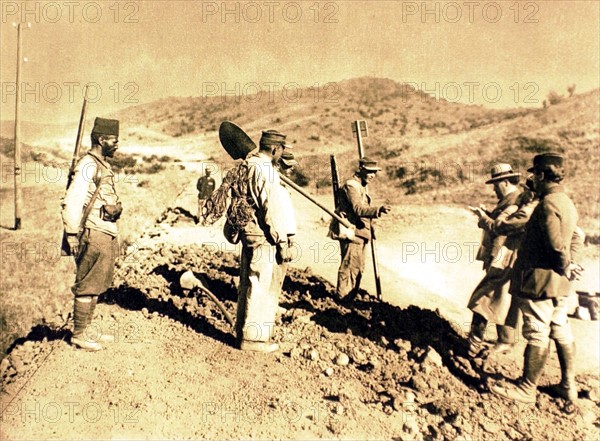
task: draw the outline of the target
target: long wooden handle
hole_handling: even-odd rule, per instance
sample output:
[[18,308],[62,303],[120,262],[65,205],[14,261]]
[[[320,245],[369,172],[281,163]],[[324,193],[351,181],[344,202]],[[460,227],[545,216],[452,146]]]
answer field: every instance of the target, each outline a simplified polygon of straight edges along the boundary
[[302,189],[295,183],[290,179],[284,175],[280,175],[281,180],[320,208],[347,228],[352,228],[352,225],[345,219],[341,217],[320,203]]
[[212,292],[203,286],[197,286],[196,288],[203,293],[209,297],[219,308],[224,315],[228,323],[233,327],[235,327],[235,323],[233,319],[225,307],[217,298]]

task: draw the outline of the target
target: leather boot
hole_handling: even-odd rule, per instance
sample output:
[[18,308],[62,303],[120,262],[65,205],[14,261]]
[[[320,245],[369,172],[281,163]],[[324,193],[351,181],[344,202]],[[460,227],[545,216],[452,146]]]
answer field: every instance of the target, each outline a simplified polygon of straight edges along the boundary
[[76,297],[74,300],[74,325],[73,334],[71,338],[71,344],[77,348],[92,351],[98,351],[102,349],[102,346],[97,342],[89,339],[86,335],[86,330],[89,324],[92,301],[91,296],[85,296],[83,297]]
[[524,367],[523,376],[517,385],[500,386],[498,385],[491,386],[490,390],[494,393],[508,399],[525,403],[532,404],[536,402],[536,395],[537,385],[543,371],[548,355],[548,347],[542,347],[529,344],[526,348],[524,358]]
[[559,384],[551,386],[551,389],[557,394],[564,399],[573,402],[577,400],[578,396],[577,388],[575,378],[574,366],[575,348],[575,343],[563,344],[556,342],[556,348],[561,370],[561,381]]
[[88,321],[87,325],[88,329],[88,338],[96,342],[101,343],[114,343],[115,339],[113,335],[107,334],[103,334],[101,329],[99,325],[90,326],[93,319],[94,314],[98,299],[98,296],[91,296],[91,303],[90,312],[88,316]]

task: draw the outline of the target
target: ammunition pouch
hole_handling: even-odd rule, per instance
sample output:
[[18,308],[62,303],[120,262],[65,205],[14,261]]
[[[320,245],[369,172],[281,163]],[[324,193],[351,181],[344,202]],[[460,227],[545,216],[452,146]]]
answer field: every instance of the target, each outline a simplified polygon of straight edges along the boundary
[[117,204],[107,204],[103,205],[100,209],[100,216],[103,221],[112,222],[116,222],[120,217],[123,210],[122,205],[119,201]]

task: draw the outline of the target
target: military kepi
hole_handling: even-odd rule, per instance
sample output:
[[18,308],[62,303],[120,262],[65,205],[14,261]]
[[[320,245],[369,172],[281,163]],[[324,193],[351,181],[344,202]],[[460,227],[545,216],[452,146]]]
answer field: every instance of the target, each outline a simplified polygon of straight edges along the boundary
[[546,169],[550,166],[563,167],[564,159],[562,155],[557,153],[544,153],[535,156],[533,160],[533,166],[526,171],[531,172],[542,171]]
[[370,172],[376,172],[381,170],[381,168],[377,166],[377,162],[367,157],[364,157],[360,159],[359,163],[359,167],[364,170]]
[[285,152],[281,155],[280,160],[280,162],[287,168],[292,167],[298,164],[293,154],[289,152]]
[[266,145],[270,145],[283,144],[285,141],[286,137],[287,136],[275,130],[262,131],[262,135],[260,140],[260,144]]
[[92,133],[100,135],[106,135],[119,136],[119,121],[115,119],[108,119],[97,117],[94,122],[94,126],[92,130]]

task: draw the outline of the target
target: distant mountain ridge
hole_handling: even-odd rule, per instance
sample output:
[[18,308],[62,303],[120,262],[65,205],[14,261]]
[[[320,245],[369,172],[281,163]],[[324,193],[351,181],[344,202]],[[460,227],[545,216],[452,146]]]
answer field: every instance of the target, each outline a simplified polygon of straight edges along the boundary
[[128,108],[116,113],[119,117],[137,125],[144,125],[175,137],[204,133],[217,130],[221,120],[232,120],[249,129],[274,126],[287,133],[293,133],[299,142],[318,135],[334,142],[347,138],[347,129],[351,120],[367,119],[380,136],[395,137],[454,133],[526,114],[528,109],[495,110],[476,105],[458,104],[435,98],[408,85],[385,79],[364,77],[335,83],[327,83],[313,87],[298,89],[293,87],[271,90],[264,89],[258,94],[232,97],[226,90],[218,91],[219,96],[177,98],[173,97]]
[[[411,85],[380,78],[363,77],[306,88],[276,89],[256,95],[233,96],[214,92],[219,96],[178,98],[172,97],[127,108],[112,115],[121,120],[122,147],[140,145],[170,147],[175,158],[182,147],[219,162],[230,163],[219,144],[216,131],[223,120],[236,121],[257,143],[261,130],[277,129],[287,134],[301,163],[297,169],[308,178],[311,186],[330,186],[329,154],[336,153],[342,177],[351,174],[357,162],[356,143],[349,126],[353,120],[366,120],[370,134],[364,141],[366,153],[379,161],[385,172],[373,185],[373,194],[385,195],[391,202],[477,204],[482,202],[493,203],[493,192],[484,183],[494,162],[508,162],[523,173],[536,153],[553,150],[565,153],[568,159],[568,178],[566,182],[588,229],[598,234],[600,210],[600,184],[597,177],[600,172],[600,89],[564,98],[544,108],[489,109],[483,106],[450,102],[414,89]],[[65,146],[74,144],[77,124],[74,120],[73,127],[66,128]],[[92,126],[88,120],[86,135]],[[29,144],[37,145],[29,138]]]

